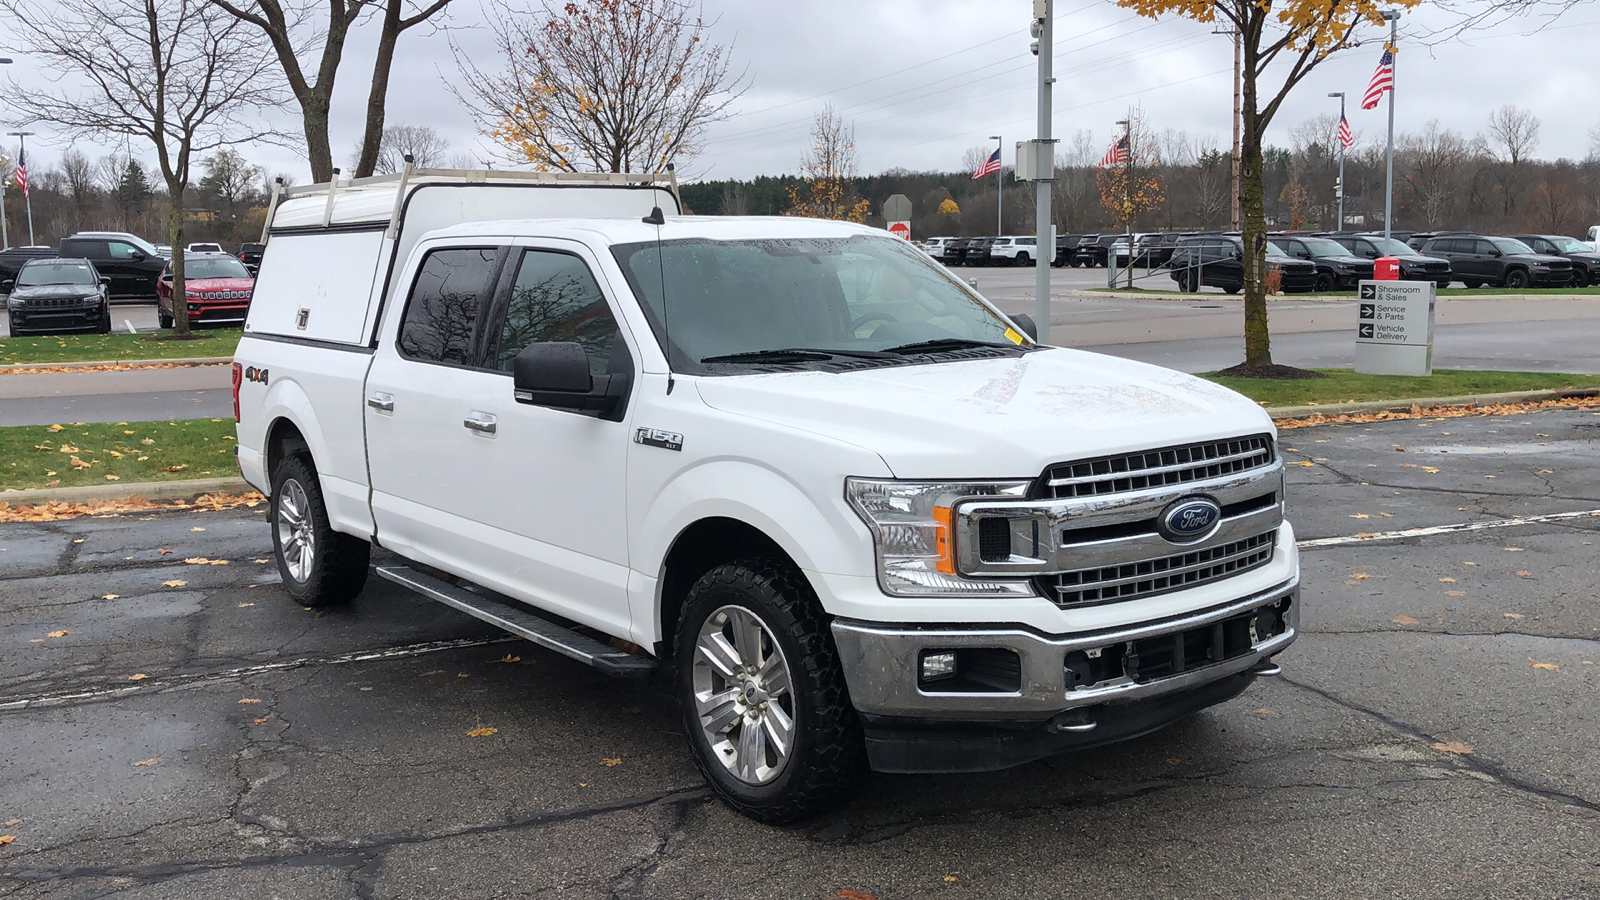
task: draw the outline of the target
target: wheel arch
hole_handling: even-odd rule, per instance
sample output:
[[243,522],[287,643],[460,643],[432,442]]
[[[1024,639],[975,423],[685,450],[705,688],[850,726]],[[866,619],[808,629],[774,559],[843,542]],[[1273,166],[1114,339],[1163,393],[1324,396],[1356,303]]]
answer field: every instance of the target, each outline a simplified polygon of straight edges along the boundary
[[673,540],[663,560],[657,585],[656,616],[658,658],[670,658],[676,635],[676,625],[690,589],[705,573],[718,565],[738,559],[753,558],[775,559],[793,567],[802,579],[805,575],[797,561],[776,540],[761,529],[740,519],[722,515],[700,518],[682,529]]

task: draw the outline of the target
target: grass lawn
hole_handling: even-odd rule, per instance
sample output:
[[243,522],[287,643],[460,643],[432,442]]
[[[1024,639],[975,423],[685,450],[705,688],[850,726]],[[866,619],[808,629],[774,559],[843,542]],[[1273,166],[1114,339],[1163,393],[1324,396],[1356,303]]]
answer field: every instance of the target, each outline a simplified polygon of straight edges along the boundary
[[231,476],[239,473],[234,455],[235,423],[228,419],[197,419],[130,423],[0,427],[0,490],[111,484]]
[[152,341],[147,334],[80,334],[53,336],[0,337],[0,364],[47,364],[67,362],[145,360],[209,357],[232,357],[242,334],[241,328],[196,330],[197,340]]
[[1221,377],[1206,372],[1203,377],[1240,392],[1269,407],[1346,403],[1360,401],[1459,396],[1537,390],[1600,387],[1600,375],[1437,369],[1428,377],[1366,375],[1339,369],[1316,369],[1330,377],[1320,379],[1288,380]]

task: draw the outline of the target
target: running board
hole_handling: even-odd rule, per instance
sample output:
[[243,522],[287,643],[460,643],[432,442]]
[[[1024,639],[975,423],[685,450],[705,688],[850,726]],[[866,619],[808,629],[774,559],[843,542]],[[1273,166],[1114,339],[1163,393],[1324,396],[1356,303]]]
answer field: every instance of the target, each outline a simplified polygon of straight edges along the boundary
[[379,576],[551,650],[591,666],[604,673],[615,676],[644,676],[654,671],[658,666],[654,659],[620,650],[602,642],[541,618],[522,605],[486,590],[482,593],[467,590],[403,565],[385,564],[373,567]]

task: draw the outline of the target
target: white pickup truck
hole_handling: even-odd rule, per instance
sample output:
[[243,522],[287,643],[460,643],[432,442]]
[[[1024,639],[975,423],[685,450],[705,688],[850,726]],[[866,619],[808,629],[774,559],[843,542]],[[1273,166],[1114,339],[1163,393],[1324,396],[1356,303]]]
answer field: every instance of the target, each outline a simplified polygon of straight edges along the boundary
[[643,675],[668,662],[694,757],[718,795],[762,821],[788,821],[845,799],[864,772],[983,772],[1144,734],[1241,693],[1298,634],[1298,564],[1273,424],[1254,402],[1173,370],[1034,343],[1022,316],[1011,319],[904,241],[863,226],[807,219],[682,217],[672,183],[645,176],[564,176],[412,170],[390,178],[290,189],[274,199],[264,260],[234,368],[240,469],[271,498],[272,536],[285,589],[307,606],[349,600],[372,572],[614,675]]

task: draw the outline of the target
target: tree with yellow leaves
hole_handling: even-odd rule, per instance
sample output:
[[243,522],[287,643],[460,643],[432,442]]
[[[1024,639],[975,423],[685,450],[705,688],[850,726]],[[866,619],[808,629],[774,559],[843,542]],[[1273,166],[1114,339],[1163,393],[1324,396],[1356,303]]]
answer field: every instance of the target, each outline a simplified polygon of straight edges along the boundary
[[743,77],[730,72],[727,47],[709,42],[699,5],[687,0],[541,0],[487,0],[487,19],[505,68],[487,71],[457,46],[456,59],[463,80],[457,94],[504,160],[543,171],[596,172],[661,171],[668,162],[680,164],[697,154],[706,127],[729,116],[729,107],[742,91]]
[[[1241,369],[1269,376],[1273,370],[1264,286],[1266,239],[1262,171],[1262,135],[1290,92],[1317,66],[1337,51],[1356,45],[1358,29],[1364,25],[1383,26],[1382,9],[1415,7],[1421,0],[1172,0],[1117,0],[1118,5],[1150,18],[1174,15],[1205,23],[1224,23],[1239,34],[1242,48],[1242,77],[1240,183],[1245,271],[1245,361]],[[1276,90],[1264,95],[1259,82],[1270,66],[1283,77]]]
[[791,207],[785,215],[863,222],[870,210],[870,203],[858,195],[856,183],[856,169],[857,163],[854,126],[837,113],[830,103],[815,116],[811,136],[811,145],[801,164],[802,188],[789,187],[788,191]]

